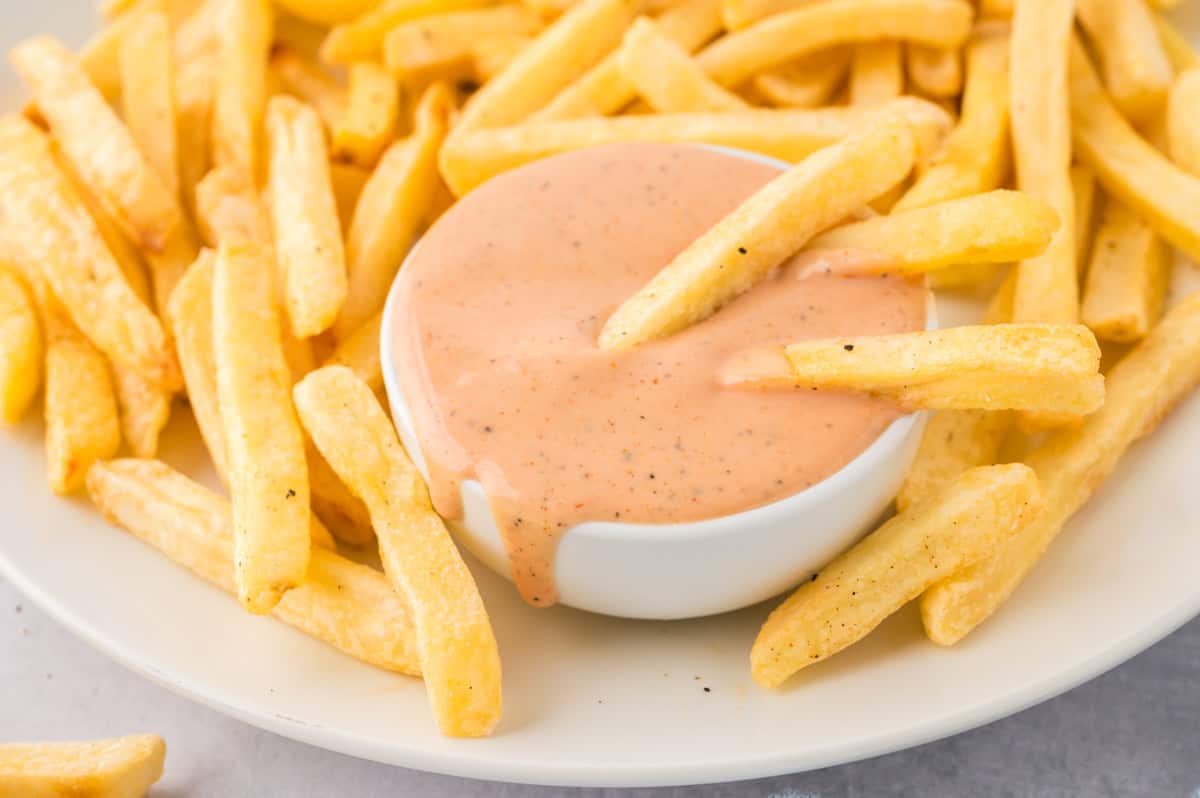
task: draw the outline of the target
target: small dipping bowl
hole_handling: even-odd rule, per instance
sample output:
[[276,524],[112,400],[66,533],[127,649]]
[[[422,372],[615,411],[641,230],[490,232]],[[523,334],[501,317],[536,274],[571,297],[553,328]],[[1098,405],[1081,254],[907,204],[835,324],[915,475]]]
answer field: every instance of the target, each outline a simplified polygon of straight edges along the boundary
[[[665,620],[699,617],[735,610],[766,600],[798,585],[867,533],[886,512],[915,456],[926,414],[916,413],[897,418],[863,451],[834,474],[793,495],[752,509],[700,521],[661,524],[590,521],[569,527],[559,540],[554,575],[562,605],[618,617]],[[446,520],[459,542],[490,568],[511,580],[510,562],[483,488],[477,480],[463,480],[461,487],[463,518]],[[398,292],[394,283],[385,306],[381,339],[382,370],[393,420],[402,441],[418,469],[428,479],[428,468],[395,364],[392,340]],[[786,170],[789,163],[731,148],[710,148]],[[937,328],[932,293],[927,298],[926,329]]]

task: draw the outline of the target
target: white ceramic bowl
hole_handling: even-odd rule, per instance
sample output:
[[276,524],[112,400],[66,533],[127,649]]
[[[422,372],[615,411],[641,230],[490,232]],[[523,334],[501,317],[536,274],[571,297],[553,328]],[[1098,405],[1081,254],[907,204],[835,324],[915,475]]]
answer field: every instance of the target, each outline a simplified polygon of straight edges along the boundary
[[[919,412],[896,419],[867,449],[832,476],[794,495],[754,509],[698,522],[662,524],[587,522],[569,528],[560,540],[554,573],[562,604],[612,616],[663,620],[707,616],[745,607],[776,595],[800,583],[861,537],[885,513],[914,457],[925,418]],[[492,569],[511,580],[507,555],[480,482],[467,480],[461,486],[463,519],[447,522],[460,542]],[[383,375],[394,422],[404,445],[421,472],[428,478],[428,470],[394,364],[391,335],[397,291],[394,284],[384,311],[381,340]],[[785,169],[789,164],[752,153],[721,147],[712,148]],[[928,296],[927,327],[936,326],[932,294]]]

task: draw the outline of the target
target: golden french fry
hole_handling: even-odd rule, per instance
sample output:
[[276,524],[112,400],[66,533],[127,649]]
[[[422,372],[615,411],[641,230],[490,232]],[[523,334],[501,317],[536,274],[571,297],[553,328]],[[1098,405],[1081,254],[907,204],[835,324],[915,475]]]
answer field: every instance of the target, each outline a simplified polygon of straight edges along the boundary
[[581,76],[617,47],[626,28],[635,17],[635,0],[583,0],[570,8],[544,31],[503,70],[470,98],[456,124],[456,131],[499,127],[518,122],[550,101],[562,88]]
[[533,40],[533,36],[513,35],[487,37],[475,43],[472,55],[475,74],[481,83],[486,83],[511,63]]
[[906,63],[908,76],[921,93],[927,96],[941,98],[954,98],[961,92],[963,87],[963,66],[959,51],[955,49],[933,48],[920,45],[909,45],[906,49]]
[[36,265],[86,336],[112,360],[142,374],[154,384],[171,391],[179,386],[178,367],[161,323],[134,292],[69,178],[58,167],[46,136],[22,118],[0,118],[0,226],[7,241],[23,262]]
[[974,467],[994,464],[1011,424],[1011,414],[1002,411],[966,410],[944,410],[932,414],[926,424],[916,456],[896,497],[897,510],[901,512],[916,504],[936,495],[961,474]]
[[268,253],[259,245],[250,242],[223,244],[219,247],[213,274],[213,346],[220,413],[223,424],[235,529],[235,577],[242,606],[253,612],[267,613],[287,590],[302,583],[309,560],[310,495],[303,439],[288,393],[291,381],[281,342],[281,324],[275,301],[274,268]]
[[285,307],[294,336],[307,339],[331,327],[345,299],[347,279],[344,250],[330,175],[328,153],[319,117],[311,107],[290,97],[280,96],[270,100],[267,115],[267,128],[270,156],[270,205],[276,252],[284,282]]
[[112,103],[120,99],[121,89],[120,54],[121,44],[125,34],[142,14],[167,10],[166,0],[141,0],[136,7],[102,28],[80,49],[78,57],[80,65],[94,86],[108,102]]
[[179,197],[179,169],[176,114],[173,80],[174,72],[171,38],[168,17],[161,12],[143,15],[124,36],[121,49],[122,100],[123,118],[136,144],[173,197]]
[[1200,177],[1200,66],[1181,73],[1173,83],[1170,91],[1167,114],[1167,132],[1171,159],[1182,169],[1195,176]]
[[966,52],[966,79],[960,122],[947,138],[945,146],[930,162],[927,167],[893,208],[893,213],[994,189],[1001,185],[1009,166],[1009,79],[1008,72],[1009,40],[1006,34],[977,36],[968,44]]
[[239,170],[229,167],[219,167],[209,172],[197,186],[196,193],[197,220],[202,237],[207,245],[214,248],[220,240],[246,240],[266,245],[272,242],[273,236],[268,215],[256,191]]
[[34,399],[41,385],[44,350],[43,339],[34,305],[20,278],[6,268],[0,268],[0,422],[13,425],[22,418]]
[[127,737],[83,742],[0,743],[0,794],[17,797],[35,798],[58,796],[86,796],[90,798],[140,798],[161,777],[166,751],[165,742],[158,735],[136,735]]
[[952,645],[993,614],[1010,596],[1059,533],[1069,518],[1089,500],[1134,441],[1153,430],[1172,407],[1200,381],[1200,294],[1193,294],[1163,318],[1137,347],[1114,366],[1108,374],[1107,397],[1103,407],[1080,425],[1057,432],[1024,460],[1039,475],[1047,511],[1008,542],[996,555],[948,578],[928,590],[920,603],[926,635],[937,644]]
[[654,110],[667,113],[697,111],[737,111],[749,109],[749,105],[738,96],[711,81],[697,63],[691,59],[686,51],[661,33],[650,19],[642,17],[635,21],[626,33],[618,53],[619,62],[625,78],[635,90]]
[[[285,7],[276,9],[274,33],[274,45],[276,49],[285,48],[301,54],[308,59],[314,60],[318,58],[320,48],[328,32],[329,25],[316,23],[296,15]],[[373,5],[377,5],[379,0],[374,0]]]
[[[543,107],[529,116],[529,120],[541,122],[614,114],[636,98],[635,88],[626,80],[615,52],[607,56],[573,82],[566,86]],[[661,33],[690,53],[718,35],[721,31],[720,0],[684,0],[680,4],[665,11],[656,21]]]
[[853,249],[873,253],[878,257],[865,260],[860,270],[869,273],[888,273],[915,274],[942,269],[979,264],[997,264],[1034,256],[1044,250],[1059,227],[1057,215],[1047,204],[1021,192],[998,189],[993,191],[873,218],[834,229],[815,238],[809,245],[809,249]]
[[1007,20],[1012,18],[1016,0],[979,0],[979,16],[984,19],[996,19]]
[[347,367],[361,380],[367,384],[376,395],[380,395],[384,388],[380,354],[380,339],[382,323],[382,314],[378,313],[363,324],[360,328],[340,342],[337,347],[323,365],[338,365]]
[[[181,18],[172,14],[173,38],[173,49],[176,63],[183,69],[189,67],[197,61],[215,58],[218,45],[217,38],[217,27],[220,3],[213,0],[202,0],[192,12]],[[168,13],[170,14],[170,3],[168,2]]]
[[815,4],[823,0],[723,0],[721,8],[723,24],[728,31],[736,31],[766,17]]
[[1025,465],[1013,464],[978,467],[955,477],[942,491],[902,512],[829,564],[774,610],[763,625],[751,650],[751,673],[756,682],[767,687],[777,687],[798,670],[826,658],[860,640],[903,605],[922,594],[944,576],[986,558],[1042,514],[1043,506],[1035,473]]
[[850,61],[850,50],[843,48],[832,48],[811,54],[774,71],[755,76],[751,83],[755,91],[771,104],[780,107],[813,108],[828,104],[846,76]]
[[213,75],[215,60],[210,58],[181,65],[175,74],[174,95],[176,108],[179,191],[183,204],[190,214],[195,214],[195,191],[198,184],[209,169],[213,103],[215,87]]
[[364,188],[373,171],[351,164],[332,162],[330,166],[331,178],[337,209],[340,228],[345,231],[349,230],[357,203]]
[[426,486],[397,439],[395,430],[368,388],[347,369],[335,366],[316,370],[297,385],[294,392],[297,409],[314,442],[349,488],[367,504],[377,533],[383,568],[399,592],[407,598],[414,622],[422,671],[438,727],[448,736],[474,737],[490,734],[501,712],[501,664],[491,625],[473,579],[440,518],[432,508]]
[[47,478],[54,493],[65,494],[73,492],[82,486],[87,470],[93,462],[113,457],[120,447],[121,435],[117,405],[107,363],[102,354],[81,335],[72,330],[52,337],[46,352],[45,375],[45,408]]
[[1143,0],[1076,0],[1076,13],[1101,62],[1106,85],[1113,100],[1126,116],[1137,122],[1148,121],[1161,110],[1174,72],[1158,36],[1153,13]]
[[1073,324],[1078,318],[1078,285],[1074,247],[1074,209],[1069,172],[1071,160],[1071,128],[1067,84],[1067,65],[1073,20],[1073,0],[1017,0],[1013,23],[1010,66],[1011,120],[1017,188],[1047,202],[1057,213],[1062,224],[1048,247],[1038,256],[1019,263],[1013,321]]
[[1179,32],[1163,14],[1154,14],[1154,20],[1160,42],[1169,61],[1176,72],[1181,72],[1185,70],[1200,66],[1200,56],[1192,46],[1188,39]]
[[1119,112],[1103,88],[1082,46],[1076,43],[1071,57],[1071,107],[1074,143],[1078,157],[1093,170],[1105,191],[1128,207],[1153,227],[1158,234],[1196,260],[1200,260],[1200,217],[1194,211],[1200,204],[1200,179],[1179,169],[1140,136]]
[[143,156],[130,133],[89,80],[75,57],[61,42],[49,37],[37,37],[21,43],[11,51],[10,57],[18,72],[31,89],[40,112],[47,121],[63,153],[83,180],[130,235],[148,249],[157,251],[162,248],[171,229],[180,219],[179,209],[166,185]]
[[120,413],[122,436],[135,456],[144,458],[153,457],[157,453],[159,436],[170,417],[172,395],[151,384],[138,372],[113,365],[113,382]]
[[1091,331],[1081,325],[997,324],[874,336],[801,341],[784,346],[750,349],[734,357],[722,369],[721,379],[724,384],[772,388],[805,388],[858,391],[888,397],[907,409],[955,409],[1010,410],[1084,415],[1097,409],[1104,401],[1104,377],[1099,373],[1100,349]]
[[346,92],[336,79],[313,60],[291,49],[277,48],[271,56],[270,68],[279,79],[281,85],[286,92],[308,103],[314,107],[327,127],[333,130],[341,122],[347,111],[347,99]]
[[459,63],[473,64],[475,43],[494,36],[527,35],[537,33],[541,27],[541,20],[526,8],[518,5],[500,5],[490,8],[454,12],[420,19],[398,25],[388,33],[383,45],[384,62],[390,72],[407,85],[424,86],[455,70]]
[[900,40],[947,48],[961,47],[969,35],[973,12],[971,6],[961,0],[838,0],[776,14],[720,39],[696,56],[711,78],[725,86],[736,86],[758,73],[771,70],[812,52],[843,44],[856,44],[889,40]]
[[437,154],[447,131],[451,101],[449,92],[443,84],[435,84],[425,94],[418,105],[416,127],[412,137],[391,145],[364,187],[347,235],[346,256],[348,271],[348,291],[340,313],[334,325],[335,336],[340,340],[352,333],[383,306],[388,288],[426,213],[437,178]]
[[314,513],[326,523],[339,540],[353,546],[363,546],[371,543],[375,538],[370,515],[365,504],[348,489],[314,445],[309,441],[306,451],[309,469],[309,479]]
[[351,162],[361,167],[370,168],[376,164],[383,151],[394,138],[399,114],[400,97],[399,88],[394,78],[378,65],[371,62],[357,62],[349,67],[349,87],[344,111],[332,128],[332,150],[334,157]]
[[380,4],[380,0],[278,0],[278,4],[294,15],[310,22],[327,26],[354,20],[363,14],[368,13]]
[[550,155],[602,144],[636,141],[709,143],[745,149],[793,162],[800,160],[896,113],[911,122],[921,154],[934,151],[952,124],[948,115],[935,105],[915,98],[903,98],[877,108],[830,108],[799,110],[777,110],[755,109],[734,114],[702,114],[639,115],[602,119],[572,119],[550,122],[532,122],[513,127],[456,134],[447,140],[441,155],[442,176],[454,194],[461,196],[494,175]]
[[893,41],[859,43],[853,47],[848,87],[850,105],[878,105],[901,95],[904,89],[904,74],[902,60],[902,52],[899,42]]
[[376,61],[380,59],[383,42],[388,32],[399,25],[414,20],[441,14],[490,6],[496,0],[386,0],[357,18],[339,24],[332,28],[321,47],[320,58],[328,63],[348,65],[358,61]]
[[707,317],[721,305],[737,296],[799,249],[818,233],[900,182],[912,168],[916,155],[915,138],[907,122],[892,117],[818,152],[769,182],[682,252],[635,295],[623,303],[606,322],[597,341],[602,349],[627,349],[656,338],[667,336]]
[[[93,465],[87,480],[90,497],[104,516],[189,570],[228,593],[237,594],[234,579],[234,534],[229,501],[155,460],[116,460]],[[275,618],[356,658],[386,670],[415,675],[420,675],[415,635],[409,609],[382,573],[344,558],[331,551],[314,549],[305,581],[284,595],[272,612]]]
[[1159,237],[1138,217],[1117,201],[1109,199],[1103,212],[1096,238],[1081,309],[1081,320],[1102,340],[1125,343],[1138,340],[1145,336],[1161,316],[1169,275],[1170,261],[1167,249]]
[[212,113],[212,140],[213,158],[216,165],[225,166],[241,171],[249,182],[257,184],[263,165],[263,122],[268,94],[267,85],[268,60],[273,38],[274,13],[270,0],[211,0],[219,4],[216,23],[220,34],[218,38],[215,90]]
[[1094,175],[1087,167],[1080,165],[1073,165],[1070,174],[1075,205],[1075,246],[1077,271],[1082,275],[1091,248],[1095,205],[1097,201],[1096,194],[1096,183]]
[[579,0],[520,0],[523,4],[540,17],[548,20],[552,20],[558,17],[570,7],[575,4]]

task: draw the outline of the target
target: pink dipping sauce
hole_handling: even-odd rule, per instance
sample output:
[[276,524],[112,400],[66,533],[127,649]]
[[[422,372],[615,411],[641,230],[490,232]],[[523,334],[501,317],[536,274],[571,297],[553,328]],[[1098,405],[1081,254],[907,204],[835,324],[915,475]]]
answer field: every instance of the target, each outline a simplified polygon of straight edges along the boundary
[[394,311],[395,367],[430,471],[430,489],[436,510],[447,518],[461,518],[461,481],[479,479],[505,543],[520,594],[535,607],[555,604],[554,555],[559,538],[572,525],[593,520],[651,523],[695,521],[743,511],[797,493],[834,473],[864,451],[900,413],[894,406],[866,396],[806,390],[767,392],[720,386],[721,363],[742,348],[810,338],[909,331],[924,327],[926,294],[922,284],[894,277],[851,277],[801,272],[786,265],[699,325],[629,352],[605,353],[594,342],[606,318],[686,246],[779,172],[772,166],[694,145],[620,144],[558,155],[496,177],[455,204],[427,233],[400,276]]

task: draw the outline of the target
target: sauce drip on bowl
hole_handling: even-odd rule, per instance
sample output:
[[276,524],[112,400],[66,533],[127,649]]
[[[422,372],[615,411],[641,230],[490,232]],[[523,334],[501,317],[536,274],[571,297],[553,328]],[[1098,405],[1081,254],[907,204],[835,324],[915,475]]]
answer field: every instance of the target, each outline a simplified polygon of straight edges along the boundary
[[893,277],[850,277],[802,271],[802,263],[788,264],[699,325],[629,352],[611,353],[597,349],[595,339],[607,316],[684,248],[778,172],[770,165],[691,145],[620,144],[560,155],[499,176],[462,199],[428,232],[400,276],[392,331],[397,371],[429,469],[433,504],[446,518],[462,517],[460,483],[475,478],[482,484],[511,560],[513,576],[523,598],[538,607],[555,603],[554,554],[560,536],[572,525],[591,520],[650,523],[694,521],[733,513],[782,499],[830,476],[864,450],[900,414],[891,404],[865,396],[809,391],[762,392],[721,387],[720,364],[738,350],[808,338],[912,331],[924,325],[926,294],[922,284]]

